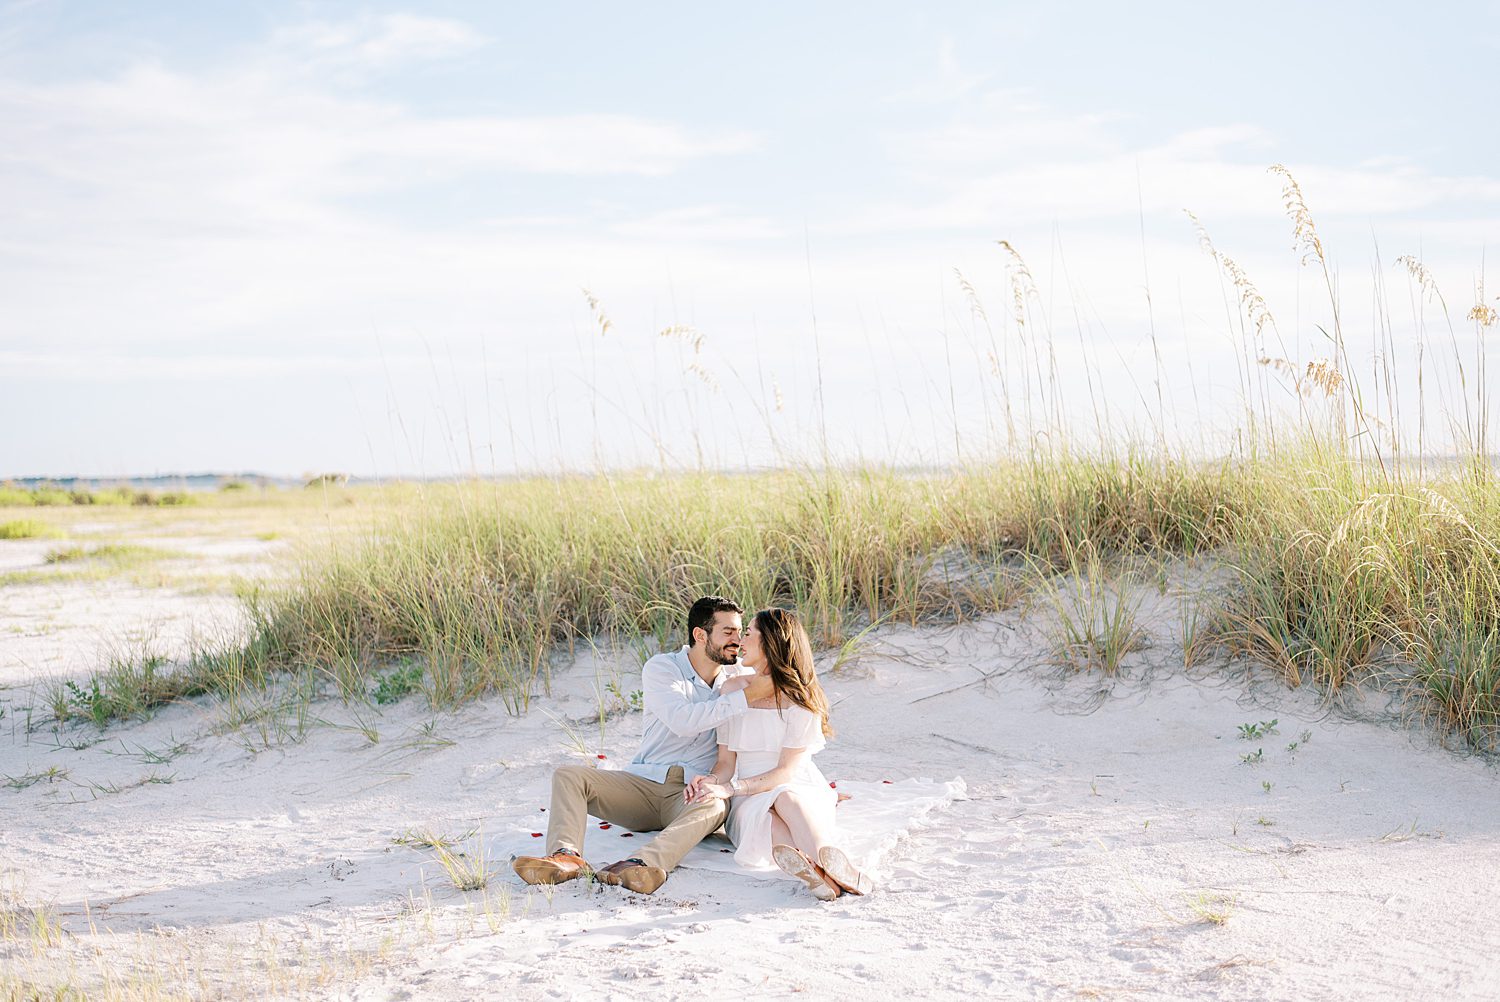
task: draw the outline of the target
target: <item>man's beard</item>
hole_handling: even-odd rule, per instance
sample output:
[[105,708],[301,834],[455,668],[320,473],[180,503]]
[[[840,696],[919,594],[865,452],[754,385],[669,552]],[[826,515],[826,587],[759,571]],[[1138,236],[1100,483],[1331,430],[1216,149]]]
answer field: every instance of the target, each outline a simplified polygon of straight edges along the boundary
[[739,645],[731,644],[727,642],[717,648],[708,643],[705,652],[710,659],[721,665],[729,665],[735,663],[739,654]]

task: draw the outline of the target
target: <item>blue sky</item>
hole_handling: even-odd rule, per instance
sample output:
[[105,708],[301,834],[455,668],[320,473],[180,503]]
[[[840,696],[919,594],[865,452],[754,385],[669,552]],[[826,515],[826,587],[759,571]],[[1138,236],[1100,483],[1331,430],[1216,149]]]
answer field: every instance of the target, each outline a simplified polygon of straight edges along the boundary
[[1242,338],[1219,275],[1181,210],[1190,208],[1265,294],[1292,362],[1319,358],[1328,296],[1294,250],[1271,163],[1286,162],[1301,182],[1332,256],[1357,365],[1383,352],[1410,370],[1426,323],[1449,336],[1395,258],[1418,255],[1436,278],[1468,353],[1476,335],[1462,317],[1481,295],[1487,244],[1500,229],[1500,157],[1491,116],[1500,34],[1497,4],[1453,4],[1420,13],[1398,4],[767,4],[739,10],[700,4],[89,4],[38,1],[0,5],[0,412],[0,475],[111,475],[214,469],[392,474],[784,461],[817,453],[916,463],[975,459],[1002,438],[1004,394],[1019,411],[1026,345],[1013,321],[1011,241],[1036,281],[1028,329],[1057,359],[1057,388],[1033,406],[1084,426],[1203,444],[1239,421]]

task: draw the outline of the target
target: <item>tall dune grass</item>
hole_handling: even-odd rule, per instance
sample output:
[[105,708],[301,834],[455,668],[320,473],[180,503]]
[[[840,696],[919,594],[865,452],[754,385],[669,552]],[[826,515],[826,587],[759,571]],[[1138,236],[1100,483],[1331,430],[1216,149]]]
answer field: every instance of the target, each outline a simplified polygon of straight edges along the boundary
[[1227,599],[1221,637],[1230,646],[1278,668],[1293,686],[1310,682],[1332,690],[1351,684],[1395,681],[1412,686],[1418,708],[1480,747],[1494,747],[1500,718],[1500,549],[1500,505],[1489,477],[1473,468],[1448,479],[1411,482],[1359,475],[1357,470],[1325,464],[1310,468],[1287,467],[1261,485],[1251,515],[1235,534],[1228,557],[1238,585]]
[[662,477],[572,478],[428,489],[419,510],[377,530],[355,547],[344,546],[311,559],[290,589],[268,598],[262,609],[264,646],[273,663],[326,668],[350,690],[364,686],[373,670],[395,658],[417,655],[427,663],[432,697],[444,703],[495,690],[521,706],[560,645],[648,634],[663,644],[682,638],[684,609],[702,593],[727,593],[749,608],[785,603],[799,608],[825,644],[839,644],[853,626],[887,618],[911,622],[998,609],[1016,596],[1024,569],[1014,558],[1025,553],[1059,567],[1077,539],[1101,539],[1109,549],[1193,552],[1221,533],[1235,507],[1225,470],[1175,463],[1079,458],[1048,463],[998,466],[957,474],[912,475],[876,470]]
[[951,620],[1007,607],[1056,572],[1080,583],[1066,620],[1080,625],[1061,661],[1113,672],[1133,644],[1134,624],[1086,596],[1115,595],[1108,568],[1121,556],[1200,556],[1229,568],[1232,586],[1209,600],[1207,641],[1280,670],[1290,685],[1343,686],[1393,682],[1407,686],[1417,708],[1477,747],[1493,747],[1500,719],[1500,505],[1489,479],[1470,465],[1443,479],[1400,481],[1356,461],[1306,449],[1217,464],[1143,457],[1061,456],[950,473],[908,474],[885,470],[778,472],[754,476],[588,477],[426,486],[399,513],[356,539],[307,554],[293,582],[249,595],[253,638],[244,646],[198,654],[181,666],[123,660],[95,687],[59,693],[54,712],[102,723],[187,696],[216,692],[232,696],[286,671],[333,679],[347,696],[366,694],[393,663],[421,663],[427,698],[442,706],[496,693],[517,713],[546,682],[553,659],[579,645],[652,637],[657,647],[682,642],[684,608],[699,594],[728,593],[747,607],[795,605],[830,647],[872,622]]

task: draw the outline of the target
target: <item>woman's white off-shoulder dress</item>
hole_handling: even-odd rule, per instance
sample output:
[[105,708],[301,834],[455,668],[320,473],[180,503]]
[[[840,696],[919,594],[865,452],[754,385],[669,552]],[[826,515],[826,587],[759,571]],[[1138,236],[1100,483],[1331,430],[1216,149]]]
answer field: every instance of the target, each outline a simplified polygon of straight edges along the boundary
[[806,748],[808,752],[789,781],[766,792],[731,798],[725,830],[735,846],[735,862],[748,868],[779,872],[772,858],[772,821],[770,812],[775,798],[788,789],[800,793],[807,811],[823,813],[822,821],[831,837],[834,833],[837,795],[810,757],[825,746],[819,715],[800,706],[792,705],[780,710],[751,708],[717,727],[717,741],[737,753],[736,778],[745,780],[777,768],[783,748]]

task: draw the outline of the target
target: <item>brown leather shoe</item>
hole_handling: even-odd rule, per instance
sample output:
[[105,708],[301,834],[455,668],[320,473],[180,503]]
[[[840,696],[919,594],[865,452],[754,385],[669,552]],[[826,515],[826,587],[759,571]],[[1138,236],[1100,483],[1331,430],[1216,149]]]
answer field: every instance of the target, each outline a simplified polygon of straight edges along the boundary
[[567,850],[559,850],[543,857],[521,856],[514,859],[512,863],[513,869],[520,878],[528,884],[558,884],[582,876],[590,870],[586,861],[579,855]]
[[636,893],[647,894],[653,893],[667,880],[667,872],[661,868],[648,865],[640,858],[631,858],[614,863],[596,872],[596,879],[605,884],[623,886]]

